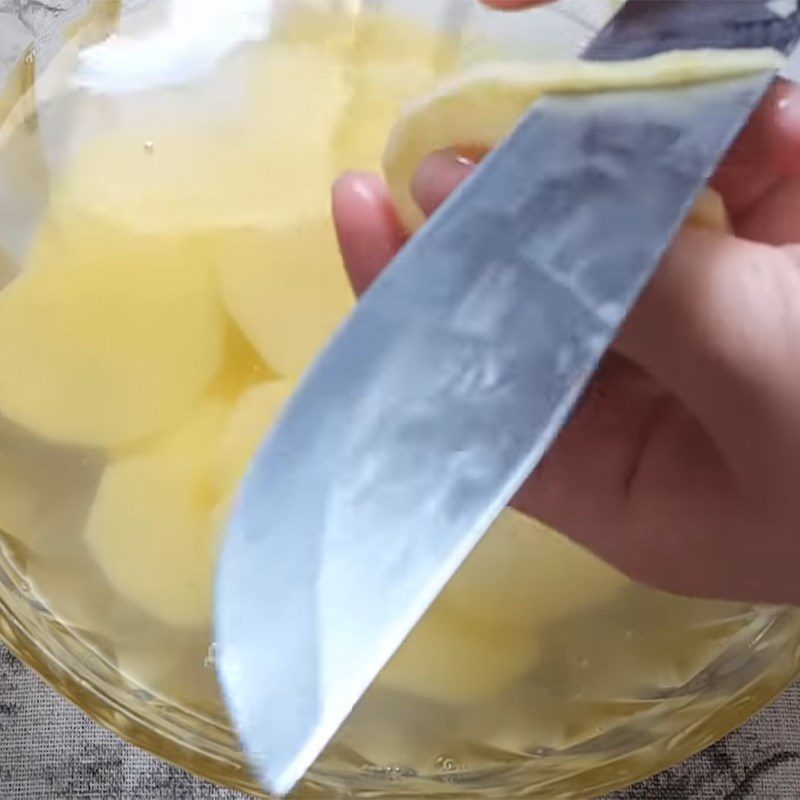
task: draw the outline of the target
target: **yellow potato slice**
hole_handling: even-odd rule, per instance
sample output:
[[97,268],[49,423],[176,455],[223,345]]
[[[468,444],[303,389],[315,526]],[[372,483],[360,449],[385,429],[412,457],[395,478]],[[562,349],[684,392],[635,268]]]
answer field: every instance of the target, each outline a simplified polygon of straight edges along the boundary
[[535,634],[482,625],[451,610],[440,603],[434,605],[379,676],[378,684],[447,704],[459,705],[478,702],[498,692],[525,673],[536,661],[541,643]]
[[224,304],[239,327],[267,364],[284,378],[295,379],[305,371],[353,307],[354,294],[340,259],[331,220],[321,217],[281,230],[252,230],[226,234],[219,247],[220,282]]
[[210,229],[262,225],[280,228],[328,207],[333,168],[329,144],[335,126],[346,111],[351,96],[344,65],[311,48],[291,48],[276,44],[251,52],[241,83],[231,88],[234,97],[242,96],[236,110],[226,110],[218,120],[208,119],[189,137],[183,126],[156,120],[145,137],[138,131],[95,137],[72,159],[57,189],[61,208],[78,208],[134,230],[148,232],[204,232]]
[[50,440],[76,445],[114,447],[128,444],[166,429],[197,402],[219,369],[224,342],[225,320],[206,244],[190,237],[137,236],[84,219],[80,232],[65,238],[47,231],[32,255],[28,269],[0,294],[0,412],[9,419]]
[[546,627],[562,619],[608,602],[630,585],[627,579],[581,548],[515,511],[507,509],[380,676],[381,684],[453,705],[476,702],[502,690],[536,663]]
[[423,223],[423,216],[412,196],[410,187],[414,172],[427,154],[453,145],[490,150],[508,136],[533,102],[544,93],[582,93],[608,90],[660,87],[729,78],[781,65],[783,59],[775,50],[760,50],[672,52],[637,61],[608,63],[574,61],[546,64],[499,63],[482,65],[446,83],[435,93],[411,104],[394,129],[384,155],[384,171],[401,218],[409,230],[415,230]]
[[218,475],[219,490],[226,495],[234,492],[242,479],[250,462],[293,391],[293,385],[287,381],[268,381],[255,386],[244,393],[233,408],[220,440]]
[[86,525],[85,540],[94,558],[113,587],[131,602],[162,622],[176,626],[197,626],[207,624],[210,618],[217,532],[213,513],[217,498],[214,482],[216,447],[230,407],[220,402],[207,402],[178,430],[147,448],[111,462],[104,472]]
[[629,580],[584,549],[522,514],[509,508],[501,516],[445,589],[439,601],[444,608],[455,612],[481,626],[512,631],[537,631],[556,619],[574,615],[607,602],[629,585]]

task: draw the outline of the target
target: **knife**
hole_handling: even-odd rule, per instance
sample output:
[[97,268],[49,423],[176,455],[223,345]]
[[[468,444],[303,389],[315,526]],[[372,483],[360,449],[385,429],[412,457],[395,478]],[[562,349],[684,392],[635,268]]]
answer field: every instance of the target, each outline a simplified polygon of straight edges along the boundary
[[[218,674],[248,759],[263,784],[277,794],[287,793],[308,770],[372,681],[547,451],[707,181],[775,77],[764,72],[742,78],[682,88],[545,97],[407,246],[373,286],[307,376],[257,456],[243,485],[218,566],[215,612]],[[606,60],[645,56],[672,49],[774,47],[788,54],[800,38],[800,14],[793,0],[630,0],[587,49],[584,58]]]

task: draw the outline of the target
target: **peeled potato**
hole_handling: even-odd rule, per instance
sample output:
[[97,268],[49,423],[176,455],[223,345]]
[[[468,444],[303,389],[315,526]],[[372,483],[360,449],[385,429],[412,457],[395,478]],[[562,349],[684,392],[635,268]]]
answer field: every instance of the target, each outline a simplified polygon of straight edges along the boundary
[[446,83],[435,93],[412,104],[395,127],[384,155],[384,171],[401,219],[409,230],[415,230],[423,223],[423,216],[411,194],[412,178],[425,156],[432,152],[455,145],[490,150],[508,136],[535,100],[545,93],[577,93],[659,87],[729,78],[781,65],[783,59],[775,50],[761,50],[672,52],[632,62],[596,62],[578,61],[544,64],[501,63],[482,65]]
[[541,640],[528,633],[479,624],[436,603],[420,622],[398,652],[378,677],[378,684],[448,704],[461,704],[479,701],[499,691],[526,672],[536,661]]
[[572,542],[508,508],[444,591],[379,678],[384,685],[446,703],[458,704],[478,701],[501,690],[537,663],[544,629],[553,622],[609,602],[629,585],[629,580]]
[[512,631],[536,631],[555,619],[573,615],[607,602],[628,585],[628,579],[582,548],[531,519],[509,508],[500,517],[445,589],[439,601],[446,608],[481,626]]
[[216,445],[227,417],[228,407],[220,402],[207,402],[177,431],[145,449],[111,462],[104,472],[86,525],[85,540],[93,556],[114,588],[130,601],[157,619],[174,626],[197,626],[207,623],[210,618],[217,532],[213,513],[217,498],[213,477],[216,464]]
[[239,327],[267,364],[284,378],[297,378],[307,369],[354,305],[354,295],[339,256],[332,224],[328,218],[321,217],[280,231],[255,229],[226,234],[219,247],[220,282],[224,304]]
[[27,271],[0,293],[0,413],[50,441],[86,446],[119,447],[160,432],[172,425],[199,399],[219,369],[224,342],[224,314],[218,299],[214,270],[203,242],[191,238],[139,237],[93,223],[84,224],[81,237],[67,240],[72,244],[53,253],[61,239],[48,236],[34,252]]
[[[328,207],[330,183],[334,176],[329,144],[336,123],[345,114],[351,95],[344,65],[312,48],[292,48],[275,44],[252,53],[245,74],[231,90],[233,97],[241,96],[240,112],[226,111],[218,120],[208,119],[189,137],[182,125],[159,123],[149,128],[147,138],[137,132],[93,139],[71,162],[58,190],[63,206],[77,207],[134,230],[148,232],[202,232],[212,229],[254,225],[285,226]],[[300,102],[299,98],[314,98],[313,103]]]
[[220,490],[226,494],[234,491],[244,475],[250,462],[255,455],[261,443],[293,391],[293,385],[286,381],[271,381],[256,385],[241,396],[231,412],[220,441],[218,476]]

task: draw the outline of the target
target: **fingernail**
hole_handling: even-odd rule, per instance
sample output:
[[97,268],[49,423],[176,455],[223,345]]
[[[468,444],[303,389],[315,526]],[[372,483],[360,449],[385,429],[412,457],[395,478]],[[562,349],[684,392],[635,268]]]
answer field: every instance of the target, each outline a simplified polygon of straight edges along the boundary
[[333,188],[335,192],[346,186],[349,191],[363,199],[372,199],[376,193],[376,188],[381,185],[381,180],[379,176],[373,173],[364,171],[347,171],[341,175],[334,181]]
[[412,195],[420,208],[427,215],[433,213],[458,185],[471,175],[475,167],[474,162],[453,150],[448,149],[433,153],[424,159],[412,181],[411,188]]

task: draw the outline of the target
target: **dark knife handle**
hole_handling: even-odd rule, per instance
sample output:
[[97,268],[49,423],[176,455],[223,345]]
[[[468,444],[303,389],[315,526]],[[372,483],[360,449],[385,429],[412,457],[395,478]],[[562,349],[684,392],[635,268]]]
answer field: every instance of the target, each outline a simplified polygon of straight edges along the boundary
[[584,53],[584,58],[591,60],[621,60],[650,56],[667,50],[758,48],[774,48],[789,56],[800,30],[800,10],[792,2],[781,10],[781,0],[629,0],[612,22],[593,42]]

